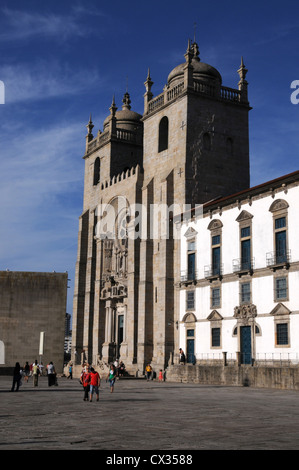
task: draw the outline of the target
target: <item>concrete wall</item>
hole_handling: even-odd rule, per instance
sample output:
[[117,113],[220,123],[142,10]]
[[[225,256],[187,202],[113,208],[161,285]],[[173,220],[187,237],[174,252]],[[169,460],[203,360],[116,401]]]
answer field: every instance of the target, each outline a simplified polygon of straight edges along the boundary
[[[0,366],[0,373],[12,368],[18,361],[22,367],[26,361],[32,362],[36,359],[45,365],[52,360],[57,372],[61,373],[63,369],[66,301],[67,297],[67,273],[1,272],[0,274],[0,341],[1,345]],[[40,337],[40,332],[45,332],[43,355],[39,355]]]

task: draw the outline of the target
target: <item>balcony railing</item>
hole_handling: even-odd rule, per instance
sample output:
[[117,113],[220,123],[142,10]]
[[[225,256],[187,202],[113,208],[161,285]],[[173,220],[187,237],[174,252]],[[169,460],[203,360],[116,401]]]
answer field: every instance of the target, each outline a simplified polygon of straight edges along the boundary
[[203,365],[212,366],[219,365],[224,363],[224,354],[225,356],[225,364],[229,366],[238,364],[251,365],[257,367],[286,367],[299,366],[299,354],[295,352],[291,353],[272,353],[268,352],[260,353],[256,353],[255,357],[249,353],[224,352],[218,351],[220,352],[207,352],[205,353],[199,352],[195,354],[195,363],[198,365]]
[[186,271],[181,271],[181,282],[190,282],[194,281],[198,279],[198,275],[197,271],[190,272]]
[[215,265],[208,265],[204,267],[204,277],[207,278],[217,277],[222,276],[223,272],[223,266],[222,264],[214,266]]
[[266,264],[268,267],[272,267],[282,265],[286,265],[290,263],[291,259],[291,251],[289,250],[283,250],[285,251],[277,252],[270,252],[266,253]]
[[248,272],[253,270],[255,266],[255,260],[254,258],[245,261],[240,258],[238,259],[234,259],[233,262],[233,272],[236,273],[244,272]]

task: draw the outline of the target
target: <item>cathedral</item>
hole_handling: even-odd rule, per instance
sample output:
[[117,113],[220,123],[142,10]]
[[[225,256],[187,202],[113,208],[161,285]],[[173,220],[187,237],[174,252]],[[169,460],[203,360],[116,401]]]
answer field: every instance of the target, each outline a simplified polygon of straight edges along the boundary
[[248,121],[249,115],[247,72],[242,58],[238,72],[238,84],[235,89],[224,86],[219,71],[201,60],[198,43],[189,41],[183,61],[170,72],[162,92],[155,97],[152,92],[153,83],[149,70],[145,81],[144,106],[143,115],[133,111],[129,93],[124,94],[121,109],[117,108],[114,97],[101,131],[93,132],[94,127],[91,117],[87,126],[83,210],[79,220],[78,251],[76,267],[73,314],[72,360],[78,364],[84,360],[96,365],[101,361],[108,363],[117,358],[125,363],[127,371],[134,375],[143,375],[146,364],[151,363],[154,368],[163,369],[176,361],[179,347],[179,288],[181,269],[180,242],[175,235],[174,216],[183,212],[185,207],[195,207],[249,188],[250,183]]

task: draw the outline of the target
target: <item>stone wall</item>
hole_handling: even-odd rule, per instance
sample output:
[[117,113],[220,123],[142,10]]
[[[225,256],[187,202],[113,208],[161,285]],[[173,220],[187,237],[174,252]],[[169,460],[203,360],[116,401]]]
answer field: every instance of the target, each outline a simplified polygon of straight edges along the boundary
[[[32,363],[36,359],[45,365],[52,360],[57,372],[61,373],[63,369],[65,324],[68,273],[44,273],[22,272],[11,272],[1,271],[0,276],[0,341],[2,348],[0,367],[0,373],[7,373],[8,368],[13,368],[16,362],[20,362],[21,368],[27,361]],[[41,332],[45,332],[43,355],[39,354]]]
[[282,389],[299,390],[299,367],[294,366],[290,367],[241,366],[233,365],[224,366],[222,365],[215,366],[195,365],[174,365],[168,367],[166,374],[167,381],[172,382],[198,383],[205,385],[240,386],[247,386],[259,388],[269,388]]

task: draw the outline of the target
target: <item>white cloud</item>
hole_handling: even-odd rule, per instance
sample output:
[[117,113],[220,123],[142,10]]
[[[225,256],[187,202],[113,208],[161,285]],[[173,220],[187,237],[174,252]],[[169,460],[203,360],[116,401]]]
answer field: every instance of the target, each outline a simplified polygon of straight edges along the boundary
[[9,65],[5,65],[0,68],[1,72],[1,78],[5,85],[5,98],[6,104],[32,100],[41,100],[56,97],[69,96],[80,92],[89,91],[91,87],[100,85],[101,81],[97,70],[89,70],[88,73],[82,69],[74,71],[69,68],[67,64],[60,64],[54,61],[50,62],[40,61],[29,66],[27,64]]
[[73,287],[77,245],[78,219],[82,210],[82,203],[84,164],[83,159],[85,130],[81,123],[70,124],[58,123],[51,128],[35,130],[24,127],[22,132],[18,131],[17,138],[11,138],[7,135],[1,150],[0,173],[0,270],[5,269],[24,271],[46,271],[69,272],[72,279],[68,302],[70,306]]
[[81,163],[81,157],[84,151],[84,130],[81,124],[66,125],[62,123],[48,129],[30,130],[24,128],[23,133],[19,133],[16,139],[7,139],[2,150],[4,158],[1,163],[0,182],[0,196],[2,201],[6,199],[6,205],[1,207],[1,211],[14,207],[21,208],[41,205],[45,197],[68,191],[71,185],[78,182],[82,175],[78,173]]
[[15,10],[7,8],[2,8],[2,13],[6,20],[7,28],[0,35],[0,41],[6,41],[26,40],[37,36],[55,38],[60,41],[76,36],[81,38],[92,31],[82,24],[80,20],[81,16],[89,12],[78,6],[70,10],[69,15],[62,15],[50,12],[44,12],[42,13],[33,11]]
[[[1,202],[0,213],[2,222],[0,232],[0,258],[21,259],[24,255],[39,259],[44,255],[37,250],[47,240],[52,246],[50,252],[58,248],[57,239],[62,239],[70,235],[68,224],[68,218],[78,219],[80,212],[79,202],[82,190],[82,155],[84,151],[84,129],[78,124],[67,126],[58,126],[48,130],[41,130],[37,133],[32,132],[18,135],[18,139],[11,140],[2,150],[3,157],[1,162],[0,183],[0,198]],[[68,202],[68,208],[64,207],[63,198],[74,197],[74,204]]]

